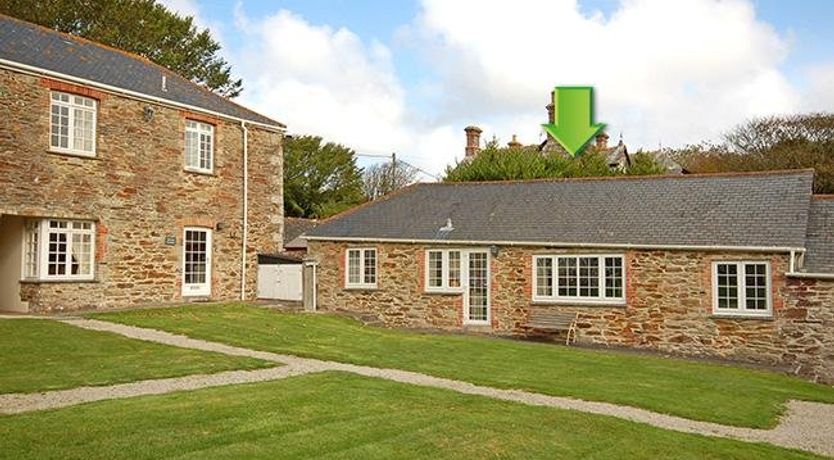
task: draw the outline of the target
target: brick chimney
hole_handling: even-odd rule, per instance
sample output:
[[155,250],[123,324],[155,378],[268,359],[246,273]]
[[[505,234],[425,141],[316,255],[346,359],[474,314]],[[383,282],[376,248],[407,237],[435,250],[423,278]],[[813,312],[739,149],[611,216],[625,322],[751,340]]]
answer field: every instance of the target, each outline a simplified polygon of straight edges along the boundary
[[608,149],[608,143],[609,135],[604,132],[600,132],[595,139],[595,145],[598,150],[604,150]]
[[517,139],[517,135],[513,133],[512,137],[512,141],[508,142],[508,147],[511,148],[518,148],[522,147],[522,145]]
[[479,153],[480,149],[480,137],[482,130],[476,126],[470,125],[464,129],[466,136],[465,159],[473,158]]

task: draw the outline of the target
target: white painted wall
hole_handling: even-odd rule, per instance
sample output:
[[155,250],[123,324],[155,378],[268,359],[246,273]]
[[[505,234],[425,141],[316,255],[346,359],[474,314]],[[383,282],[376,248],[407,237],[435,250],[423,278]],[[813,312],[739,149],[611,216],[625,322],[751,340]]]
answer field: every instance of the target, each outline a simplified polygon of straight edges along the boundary
[[28,311],[28,305],[20,301],[20,287],[22,256],[23,218],[16,216],[0,215],[0,311],[24,312]]

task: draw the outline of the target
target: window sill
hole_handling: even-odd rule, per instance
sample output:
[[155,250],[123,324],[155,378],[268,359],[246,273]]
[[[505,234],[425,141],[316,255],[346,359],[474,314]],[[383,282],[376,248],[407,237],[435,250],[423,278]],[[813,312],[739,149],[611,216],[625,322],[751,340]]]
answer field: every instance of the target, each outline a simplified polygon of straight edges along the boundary
[[458,296],[463,294],[462,290],[453,291],[455,290],[423,290],[423,294],[427,295],[448,296]]
[[344,290],[351,291],[378,291],[381,289],[377,286],[346,286],[345,285]]
[[722,319],[745,320],[756,320],[773,321],[775,318],[771,313],[758,315],[744,314],[718,313],[712,313],[708,318],[715,319]]
[[189,168],[184,168],[183,170],[188,173],[199,175],[212,177],[216,177],[216,176],[213,170],[209,171],[205,170],[201,170]]
[[71,151],[58,150],[49,148],[45,152],[52,155],[56,155],[68,157],[73,157],[92,160],[97,160],[101,161],[101,158],[94,153],[79,152]]
[[532,300],[530,305],[557,305],[561,306],[584,307],[611,308],[626,308],[628,304],[624,301],[613,301],[601,300],[603,301],[563,300]]
[[25,284],[50,284],[83,283],[99,283],[100,281],[96,279],[22,279],[18,282]]

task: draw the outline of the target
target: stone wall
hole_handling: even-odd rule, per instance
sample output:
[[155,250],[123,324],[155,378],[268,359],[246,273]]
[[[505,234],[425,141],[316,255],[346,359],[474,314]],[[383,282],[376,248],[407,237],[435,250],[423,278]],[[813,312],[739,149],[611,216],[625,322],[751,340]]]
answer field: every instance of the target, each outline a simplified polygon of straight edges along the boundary
[[[487,328],[491,333],[524,335],[536,332],[527,327],[530,308],[545,308],[578,313],[578,339],[581,343],[649,349],[684,355],[723,358],[779,366],[812,378],[834,383],[834,281],[787,279],[788,256],[782,254],[701,252],[691,251],[624,251],[626,270],[626,305],[587,306],[532,302],[532,257],[536,254],[577,253],[569,250],[526,247],[500,247],[498,257],[491,257],[491,325]],[[462,329],[463,302],[460,294],[426,294],[423,287],[425,245],[377,244],[379,263],[378,290],[344,290],[344,251],[349,245],[343,243],[311,241],[308,252],[319,260],[318,291],[319,308],[323,310],[347,310],[376,316],[386,325],[396,327]],[[763,260],[771,262],[773,317],[760,319],[718,317],[712,314],[712,262],[716,260]],[[595,252],[582,250],[582,255]]]
[[[182,235],[184,226],[202,226],[214,229],[211,300],[239,299],[242,237],[242,129],[239,123],[27,75],[0,69],[0,113],[3,119],[0,135],[0,214],[23,216],[89,219],[96,222],[97,237],[95,280],[91,282],[22,282],[20,292],[32,312],[103,308],[181,302]],[[282,214],[282,134],[250,126],[249,131],[249,228],[247,298],[255,298],[258,252],[275,252],[281,250]],[[78,93],[98,99],[95,159],[49,152],[49,88]],[[209,175],[184,171],[184,133],[186,117],[215,124],[214,171]],[[156,110],[152,120],[145,119],[143,110],[150,105]],[[165,236],[176,236],[176,246],[165,246]]]

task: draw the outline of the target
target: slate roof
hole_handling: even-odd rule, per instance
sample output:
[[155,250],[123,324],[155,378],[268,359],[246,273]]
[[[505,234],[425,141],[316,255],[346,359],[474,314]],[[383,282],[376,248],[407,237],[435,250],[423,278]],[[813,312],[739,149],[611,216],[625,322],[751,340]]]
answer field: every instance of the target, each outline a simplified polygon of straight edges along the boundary
[[[812,190],[813,170],[758,173],[581,179],[469,183],[437,183],[416,185],[324,221],[306,236],[323,239],[351,238],[493,242],[522,242],[576,245],[669,245],[800,248],[805,246],[806,230]],[[449,218],[455,230],[442,234],[437,231],[446,224]]]
[[318,220],[304,218],[286,217],[284,220],[284,236],[283,240],[285,249],[306,249],[307,245],[306,240],[301,239],[300,236],[306,232],[314,228],[318,225]]
[[[0,14],[0,58],[10,61],[89,80],[94,82],[212,111],[246,120],[283,128],[281,123],[259,114],[211,92],[165,68],[144,58],[81,38],[66,34],[6,16]],[[162,89],[162,76],[167,78],[167,92]]]
[[807,243],[805,261],[802,271],[810,273],[834,273],[834,196],[828,196],[823,198],[816,198],[812,200],[810,209],[807,233]]

